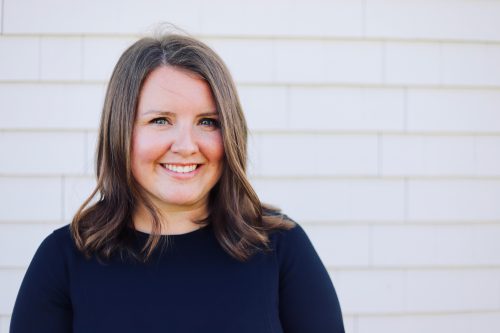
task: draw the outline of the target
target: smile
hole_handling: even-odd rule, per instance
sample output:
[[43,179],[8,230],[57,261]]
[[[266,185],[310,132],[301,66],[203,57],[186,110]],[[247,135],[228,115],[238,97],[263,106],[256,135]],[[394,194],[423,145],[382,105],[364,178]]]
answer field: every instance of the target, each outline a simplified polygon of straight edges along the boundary
[[162,164],[162,166],[171,171],[178,173],[188,173],[194,171],[198,166],[198,164],[187,165],[183,165],[167,164]]

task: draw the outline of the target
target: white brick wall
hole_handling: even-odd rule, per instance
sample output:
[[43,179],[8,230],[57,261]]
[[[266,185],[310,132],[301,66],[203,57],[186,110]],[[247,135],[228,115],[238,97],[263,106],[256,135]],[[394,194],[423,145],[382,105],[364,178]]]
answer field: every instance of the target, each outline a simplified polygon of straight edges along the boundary
[[[500,15],[500,5],[497,1],[481,0],[477,1],[463,0],[414,0],[402,1],[380,0],[366,0],[365,14],[366,18],[366,35],[372,37],[400,38],[411,39],[438,39],[469,40],[489,40],[498,41],[500,37],[500,23],[497,19]],[[467,24],[464,24],[464,18],[467,18]]]
[[82,57],[83,45],[82,37],[71,38],[49,37],[43,37],[40,41],[40,79],[50,81],[65,80],[63,81],[81,80],[82,78],[83,61]]
[[492,44],[444,44],[442,48],[443,67],[442,68],[443,83],[450,85],[468,85],[491,86],[498,86],[500,83],[500,64],[498,60],[500,56],[500,45]]
[[343,222],[348,221],[354,222],[361,221],[403,221],[405,214],[405,189],[404,182],[400,180],[346,179],[331,179],[326,177],[308,178],[255,179],[253,183],[262,200],[278,205],[289,215],[299,221]]
[[40,130],[62,130],[97,129],[101,109],[105,92],[103,84],[32,83],[19,83],[0,83],[0,123],[2,129],[21,130],[35,129]]
[[259,141],[256,148],[259,153],[261,161],[260,166],[256,168],[257,174],[275,177],[282,176],[327,176],[339,174],[346,175],[376,175],[378,171],[378,138],[374,135],[360,135],[356,136],[348,135],[300,134],[282,134],[280,135],[260,135],[255,139]]
[[17,176],[11,176],[7,177],[0,177],[0,202],[2,202],[0,209],[0,222],[11,222],[18,221],[21,223],[25,221],[59,221],[62,216],[62,186],[60,177],[39,177]]
[[7,332],[9,331],[10,321],[10,316],[0,316],[0,328],[1,332]]
[[442,314],[438,315],[428,314],[412,316],[364,316],[357,319],[356,326],[359,333],[383,332],[390,333],[397,333],[401,332],[410,333],[433,332],[443,332],[466,333],[475,332],[496,333],[500,324],[500,312],[488,312],[486,313],[476,313],[466,314],[462,313],[452,314]]
[[484,179],[478,180],[469,179],[457,180],[411,180],[408,184],[408,219],[419,221],[466,221],[470,222],[487,221],[493,221],[498,222],[500,218],[500,180],[495,180]]
[[465,136],[449,135],[445,136],[431,135],[383,135],[381,142],[381,171],[382,175],[401,176],[487,176],[495,177],[500,175],[500,138],[495,136]]
[[500,94],[499,89],[409,89],[407,95],[407,130],[411,132],[441,132],[450,133],[457,132],[471,134],[477,133],[500,132]]
[[370,252],[371,250],[370,242],[371,234],[371,227],[366,225],[343,225],[339,226],[317,225],[306,225],[304,228],[315,246],[325,266],[330,267],[365,267],[371,264]]
[[335,285],[344,312],[349,313],[354,313],[358,316],[362,316],[368,314],[373,314],[394,313],[406,310],[406,299],[407,295],[406,274],[405,270],[391,270],[391,271],[379,269],[375,270],[357,269],[352,270],[345,269],[331,273],[332,280]]
[[1,268],[0,275],[0,281],[2,282],[0,285],[0,295],[3,295],[0,299],[0,316],[10,316],[15,300],[18,291],[23,277],[25,273],[26,269],[15,269],[4,267]]
[[496,241],[500,238],[500,226],[495,224],[461,225],[413,225],[382,225],[373,227],[371,237],[371,252],[373,265],[387,267],[436,267],[491,266],[500,265],[500,242]]
[[251,131],[249,173],[262,200],[281,206],[288,215],[302,223],[330,273],[339,294],[348,333],[427,332],[496,332],[500,331],[500,94],[500,2],[492,0],[320,0],[304,1],[282,0],[263,2],[246,0],[186,1],[161,0],[121,1],[4,0],[0,10],[0,230],[0,333],[7,333],[14,299],[28,262],[44,236],[69,221],[95,184],[93,164],[98,123],[107,81],[120,54],[139,35],[153,31],[158,21],[172,22],[206,41],[222,56],[235,77]]
[[27,267],[39,245],[46,237],[49,234],[55,229],[60,227],[62,225],[54,224],[22,224],[18,223],[6,224],[1,223],[0,226],[0,248],[2,255],[0,258],[0,267],[11,267],[22,268]]
[[63,219],[66,223],[70,223],[74,215],[79,208],[92,192],[94,190],[96,183],[93,177],[68,177],[64,179],[64,214]]
[[441,47],[439,43],[426,43],[404,42],[393,43],[389,42],[385,44],[385,82],[392,84],[439,84],[441,81],[440,72],[441,58]]
[[100,81],[107,82],[111,75],[114,66],[124,50],[136,40],[132,38],[116,37],[112,38],[106,37],[102,38],[94,37],[85,37],[83,40],[83,50],[82,54],[83,70],[82,74],[84,81]]
[[0,80],[35,80],[39,79],[40,73],[40,41],[38,38],[28,37],[18,37],[0,36],[0,57],[2,61],[0,63]]
[[85,137],[84,133],[76,132],[66,133],[54,132],[50,133],[44,132],[6,132],[0,133],[0,155],[5,157],[0,166],[0,174],[36,174],[40,175],[69,174],[76,174],[84,172],[85,144]]
[[289,118],[290,128],[294,130],[352,132],[357,131],[402,131],[404,127],[405,107],[405,95],[403,89],[366,88],[310,87],[291,87],[289,99]]
[[332,272],[331,276],[338,290],[339,296],[342,301],[343,310],[349,313],[357,313],[359,318],[369,314],[387,315],[422,314],[440,314],[462,312],[476,313],[498,311],[500,299],[499,269],[415,269],[379,269],[348,269]]

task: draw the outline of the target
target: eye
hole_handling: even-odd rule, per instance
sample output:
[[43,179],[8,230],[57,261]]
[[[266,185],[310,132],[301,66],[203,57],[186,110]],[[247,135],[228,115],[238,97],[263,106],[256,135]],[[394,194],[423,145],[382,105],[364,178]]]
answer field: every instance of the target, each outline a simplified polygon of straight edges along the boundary
[[161,125],[165,125],[169,123],[168,119],[164,117],[158,117],[160,118],[155,118],[150,121],[152,124]]
[[213,118],[204,118],[199,121],[200,125],[205,126],[217,128],[219,128],[220,124],[218,120]]

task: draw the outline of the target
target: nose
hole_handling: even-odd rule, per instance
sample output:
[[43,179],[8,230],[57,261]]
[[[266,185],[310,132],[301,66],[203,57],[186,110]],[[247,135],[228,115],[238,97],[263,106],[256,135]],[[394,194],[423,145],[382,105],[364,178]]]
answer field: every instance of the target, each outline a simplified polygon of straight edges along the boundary
[[181,126],[183,127],[178,127],[176,133],[175,137],[171,146],[171,151],[175,153],[179,154],[184,157],[190,156],[198,152],[198,146],[196,140],[195,135],[191,126]]

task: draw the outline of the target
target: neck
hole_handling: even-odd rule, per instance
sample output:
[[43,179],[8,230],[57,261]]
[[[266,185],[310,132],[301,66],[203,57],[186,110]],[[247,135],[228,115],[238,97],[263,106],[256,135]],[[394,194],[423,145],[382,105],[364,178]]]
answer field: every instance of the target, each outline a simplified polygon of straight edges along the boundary
[[[201,205],[186,207],[162,207],[160,211],[161,212],[160,219],[161,230],[160,233],[164,235],[172,234],[172,235],[190,232],[200,228],[199,224],[194,223],[194,221],[201,220],[207,216],[207,208],[205,203]],[[151,216],[143,204],[139,204],[133,215],[133,220],[135,229],[142,232],[152,233],[153,228],[153,224]]]

